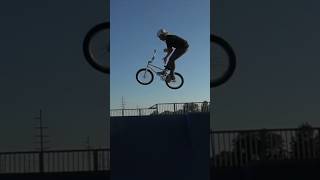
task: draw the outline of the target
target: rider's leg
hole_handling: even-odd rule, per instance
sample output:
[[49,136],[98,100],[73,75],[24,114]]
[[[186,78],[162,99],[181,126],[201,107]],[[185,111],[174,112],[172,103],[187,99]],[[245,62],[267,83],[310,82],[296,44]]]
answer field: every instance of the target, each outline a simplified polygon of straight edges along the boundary
[[171,56],[167,64],[167,68],[170,70],[170,74],[173,78],[174,77],[175,63],[175,61],[185,53],[187,49],[175,49],[175,50]]
[[168,61],[167,66],[166,64],[166,69],[170,70],[170,73],[174,70],[175,66],[174,60],[172,60],[171,57]]

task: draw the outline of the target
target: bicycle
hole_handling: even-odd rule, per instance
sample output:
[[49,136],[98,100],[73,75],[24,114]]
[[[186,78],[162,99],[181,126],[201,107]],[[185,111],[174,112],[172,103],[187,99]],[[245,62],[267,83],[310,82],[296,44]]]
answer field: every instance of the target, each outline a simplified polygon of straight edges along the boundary
[[211,59],[213,63],[213,79],[210,83],[210,87],[216,87],[221,85],[227,82],[231,77],[235,71],[236,67],[236,56],[230,44],[222,38],[212,34],[210,36],[210,41],[214,44],[210,47],[214,49],[211,51],[212,55],[213,58]]
[[[164,81],[169,88],[173,89],[177,89],[181,88],[184,83],[184,79],[182,75],[180,73],[174,72],[174,74],[175,80],[167,81],[168,75],[169,75],[169,71],[159,67],[152,64],[155,58],[156,50],[155,48],[152,58],[148,62],[146,68],[139,69],[136,74],[136,79],[139,83],[143,85],[147,85],[154,81],[154,74],[155,74],[161,77],[159,78]],[[159,71],[155,70],[158,69]]]
[[83,50],[85,58],[90,65],[97,70],[104,73],[109,74],[110,74],[109,61],[109,59],[110,45],[107,43],[110,35],[109,33],[110,27],[110,23],[108,22],[104,22],[93,27],[93,28],[89,30],[84,39],[83,46]]

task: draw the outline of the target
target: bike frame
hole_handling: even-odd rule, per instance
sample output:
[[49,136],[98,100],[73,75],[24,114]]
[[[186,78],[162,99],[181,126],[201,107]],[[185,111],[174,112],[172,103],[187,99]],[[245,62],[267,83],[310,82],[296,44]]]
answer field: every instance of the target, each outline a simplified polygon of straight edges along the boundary
[[[176,72],[175,73],[176,77],[178,77],[178,80],[179,80],[177,86],[174,86],[171,84],[168,83],[174,82],[174,83],[178,81],[172,81],[168,82],[166,80],[170,70],[166,70],[166,68],[162,68],[158,66],[152,64],[155,59],[156,49],[154,49],[154,52],[150,60],[148,60],[148,62],[145,68],[142,68],[138,70],[136,74],[136,78],[139,83],[143,85],[147,85],[151,83],[152,82],[154,78],[154,74],[161,77],[162,80],[166,81],[167,86],[172,89],[177,89],[181,87],[183,85],[184,81],[183,76],[180,74]],[[144,76],[143,77],[144,79],[146,74],[151,75],[151,79],[149,81],[141,80],[140,81],[139,74]],[[162,62],[164,63],[165,66],[166,64],[166,62]],[[158,73],[162,71],[163,73]],[[161,71],[158,71],[159,70]]]
[[[155,58],[156,50],[155,48],[154,51],[152,58],[151,57],[151,61],[150,59],[147,64],[146,69],[148,69],[155,73],[158,72],[165,70],[163,69],[165,68],[161,68],[157,66],[152,64]],[[157,71],[154,69],[157,69],[161,71]]]

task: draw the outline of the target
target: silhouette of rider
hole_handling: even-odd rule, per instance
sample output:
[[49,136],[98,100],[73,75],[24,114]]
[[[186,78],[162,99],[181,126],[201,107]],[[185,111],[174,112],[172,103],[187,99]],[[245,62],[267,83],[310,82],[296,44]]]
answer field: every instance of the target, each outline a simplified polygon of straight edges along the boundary
[[[159,38],[161,40],[165,42],[166,42],[167,48],[163,51],[168,53],[167,54],[163,59],[165,64],[167,61],[167,64],[164,71],[159,73],[163,73],[167,70],[170,70],[170,73],[165,81],[170,82],[171,80],[175,80],[174,74],[175,66],[175,61],[185,53],[186,53],[187,50],[189,46],[187,41],[180,37],[176,35],[169,34],[165,29],[160,29],[157,33],[157,35]],[[168,59],[169,55],[170,57],[168,61]]]

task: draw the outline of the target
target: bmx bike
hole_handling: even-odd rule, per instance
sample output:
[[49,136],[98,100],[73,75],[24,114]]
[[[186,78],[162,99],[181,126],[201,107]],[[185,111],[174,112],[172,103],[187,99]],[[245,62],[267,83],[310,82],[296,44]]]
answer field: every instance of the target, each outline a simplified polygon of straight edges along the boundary
[[181,88],[184,82],[184,78],[183,77],[180,73],[174,72],[174,75],[175,79],[170,81],[167,81],[167,79],[169,74],[169,70],[165,70],[164,68],[161,68],[152,64],[155,58],[156,51],[155,49],[152,57],[151,60],[148,61],[146,68],[139,69],[136,74],[136,79],[139,83],[143,85],[147,85],[154,81],[154,74],[155,74],[161,77],[159,78],[164,81],[169,88],[173,89],[177,89]]
[[109,22],[105,22],[95,26],[91,29],[89,30],[84,39],[83,46],[83,50],[85,58],[90,65],[97,70],[104,73],[109,74],[110,74],[109,62],[110,46],[108,42],[110,38],[109,39],[110,34],[109,32],[110,28],[110,24]]
[[213,67],[213,72],[212,74],[213,78],[210,83],[210,87],[216,87],[221,85],[225,83],[230,79],[234,72],[236,68],[236,56],[230,44],[222,38],[212,34],[211,33],[210,37],[212,52],[211,50],[211,55]]

